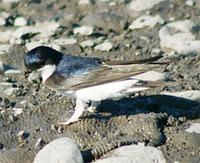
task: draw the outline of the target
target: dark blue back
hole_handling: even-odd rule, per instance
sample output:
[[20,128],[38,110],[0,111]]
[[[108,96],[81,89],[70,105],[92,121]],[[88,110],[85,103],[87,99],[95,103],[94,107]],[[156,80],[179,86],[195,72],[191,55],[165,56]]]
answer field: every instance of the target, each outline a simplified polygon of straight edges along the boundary
[[61,75],[65,77],[77,76],[83,74],[83,73],[87,73],[88,71],[93,70],[101,66],[101,60],[97,58],[92,58],[76,56],[67,55],[63,55],[63,57],[62,59],[57,66],[57,67],[56,71]]

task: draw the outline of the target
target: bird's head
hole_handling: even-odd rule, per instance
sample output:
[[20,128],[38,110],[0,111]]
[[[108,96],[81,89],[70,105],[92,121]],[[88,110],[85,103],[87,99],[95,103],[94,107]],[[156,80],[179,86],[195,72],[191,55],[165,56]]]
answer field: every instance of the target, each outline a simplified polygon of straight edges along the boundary
[[43,46],[39,46],[27,52],[24,57],[24,62],[28,72],[36,71],[41,72],[42,78],[44,83],[48,77],[53,74],[53,73],[56,69],[56,67],[59,62],[62,58],[63,54],[49,47]]

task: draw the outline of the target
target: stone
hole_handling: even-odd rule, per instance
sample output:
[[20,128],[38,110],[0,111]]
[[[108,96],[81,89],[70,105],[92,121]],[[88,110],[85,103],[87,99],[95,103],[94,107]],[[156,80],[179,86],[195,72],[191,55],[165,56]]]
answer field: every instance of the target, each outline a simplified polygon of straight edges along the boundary
[[77,39],[75,38],[60,38],[53,41],[53,43],[55,43],[59,45],[73,45],[77,43]]
[[166,75],[164,73],[160,73],[155,71],[147,71],[147,72],[134,76],[135,79],[147,81],[165,81],[166,79]]
[[200,134],[200,123],[194,123],[192,124],[191,125],[191,126],[185,130],[186,132],[191,133],[196,133]]
[[158,24],[163,24],[164,22],[164,21],[160,16],[160,15],[151,16],[147,15],[143,15],[141,16],[132,22],[130,26],[129,25],[129,29],[133,29],[131,30],[147,27],[153,28]]
[[89,0],[79,0],[78,4],[81,5],[87,5],[91,4],[91,1]]
[[17,116],[21,114],[22,112],[23,114],[23,108],[12,108],[13,114],[15,116]]
[[22,71],[21,70],[13,69],[8,69],[10,70],[6,70],[4,74],[7,75],[21,74],[22,74]]
[[200,53],[200,40],[196,40],[194,35],[193,35],[192,31],[195,27],[195,24],[190,20],[185,20],[183,21],[178,21],[170,23],[161,28],[159,32],[160,41],[160,45],[163,50],[166,51],[170,51],[174,50],[175,51],[179,54],[185,55],[192,54],[196,54]]
[[166,163],[166,161],[161,151],[154,147],[137,145],[127,145],[129,146],[124,146],[114,150],[105,155],[105,157],[98,160],[93,163],[125,163],[123,162],[130,163],[137,163],[141,162],[156,163],[154,162],[161,163]]
[[14,26],[23,26],[27,25],[27,21],[26,18],[19,16],[20,17],[16,17],[14,21]]
[[8,88],[3,91],[3,93],[9,96],[13,95],[19,88],[11,87],[12,88]]
[[93,45],[95,44],[93,40],[87,40],[82,42],[81,41],[80,46],[83,48],[95,46]]
[[195,5],[195,4],[194,0],[187,0],[185,3],[186,5],[191,7]]
[[5,67],[2,61],[0,61],[0,74],[4,74],[5,70]]
[[53,35],[57,28],[60,26],[59,23],[52,21],[47,22],[47,21],[45,22],[41,22],[31,26],[25,26],[17,28],[11,35],[10,42],[12,44],[19,44],[22,36],[28,34],[36,34],[36,36],[34,36],[34,39],[40,40],[42,39],[46,39]]
[[0,54],[8,53],[11,46],[12,45],[6,44],[1,44],[0,47]]
[[54,140],[45,146],[43,149],[38,152],[34,160],[34,163],[57,163],[55,162],[64,163],[68,163],[66,162],[73,163],[83,163],[83,159],[80,151],[77,145],[72,139],[65,137],[61,138],[59,138]]
[[2,26],[6,24],[6,20],[5,20],[9,15],[10,14],[6,12],[2,12],[1,10],[0,17],[0,26]]
[[44,140],[41,138],[39,138],[35,144],[35,148],[38,149],[42,149],[42,147],[46,144]]
[[40,76],[38,72],[31,72],[28,76],[27,80],[29,81],[29,82],[34,80],[38,80],[39,76]]
[[186,91],[174,92],[161,92],[160,94],[172,96],[183,98],[191,100],[198,101],[200,100],[200,90],[190,90]]
[[80,34],[86,36],[88,36],[92,34],[94,30],[95,29],[91,26],[87,26],[86,25],[82,26],[74,28],[73,32],[75,33],[73,34]]
[[132,0],[129,5],[129,9],[136,11],[140,11],[147,10],[152,8],[156,5],[163,1],[166,1],[164,0],[147,0],[149,1],[143,0]]
[[108,41],[104,41],[103,43],[99,44],[94,47],[95,50],[105,51],[109,51],[113,48],[113,44],[112,43]]
[[13,30],[8,30],[6,31],[0,31],[0,35],[1,35],[0,39],[0,43],[8,43],[13,32]]

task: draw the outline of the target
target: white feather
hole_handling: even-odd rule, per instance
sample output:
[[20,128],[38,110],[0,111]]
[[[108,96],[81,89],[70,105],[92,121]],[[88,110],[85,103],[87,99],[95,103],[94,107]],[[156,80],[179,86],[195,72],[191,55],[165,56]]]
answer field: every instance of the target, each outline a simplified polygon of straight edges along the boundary
[[148,89],[148,87],[143,87],[145,88],[139,87],[135,87],[134,89],[134,85],[140,81],[136,79],[130,79],[128,80],[118,81],[100,85],[86,88],[81,89],[76,91],[75,93],[77,98],[82,100],[85,101],[99,101],[107,99],[120,98],[128,95],[128,94],[144,90]]
[[41,74],[43,82],[44,82],[54,73],[56,69],[56,65],[52,65],[48,64],[50,65],[45,65],[45,66],[37,70],[39,72],[41,72]]

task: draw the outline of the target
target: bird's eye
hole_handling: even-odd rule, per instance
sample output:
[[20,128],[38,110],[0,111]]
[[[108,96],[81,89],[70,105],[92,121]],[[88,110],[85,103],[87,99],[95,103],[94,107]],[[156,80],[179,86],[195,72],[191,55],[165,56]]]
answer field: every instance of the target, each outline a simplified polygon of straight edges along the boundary
[[45,62],[43,61],[41,61],[36,64],[40,67],[41,67],[45,65]]

